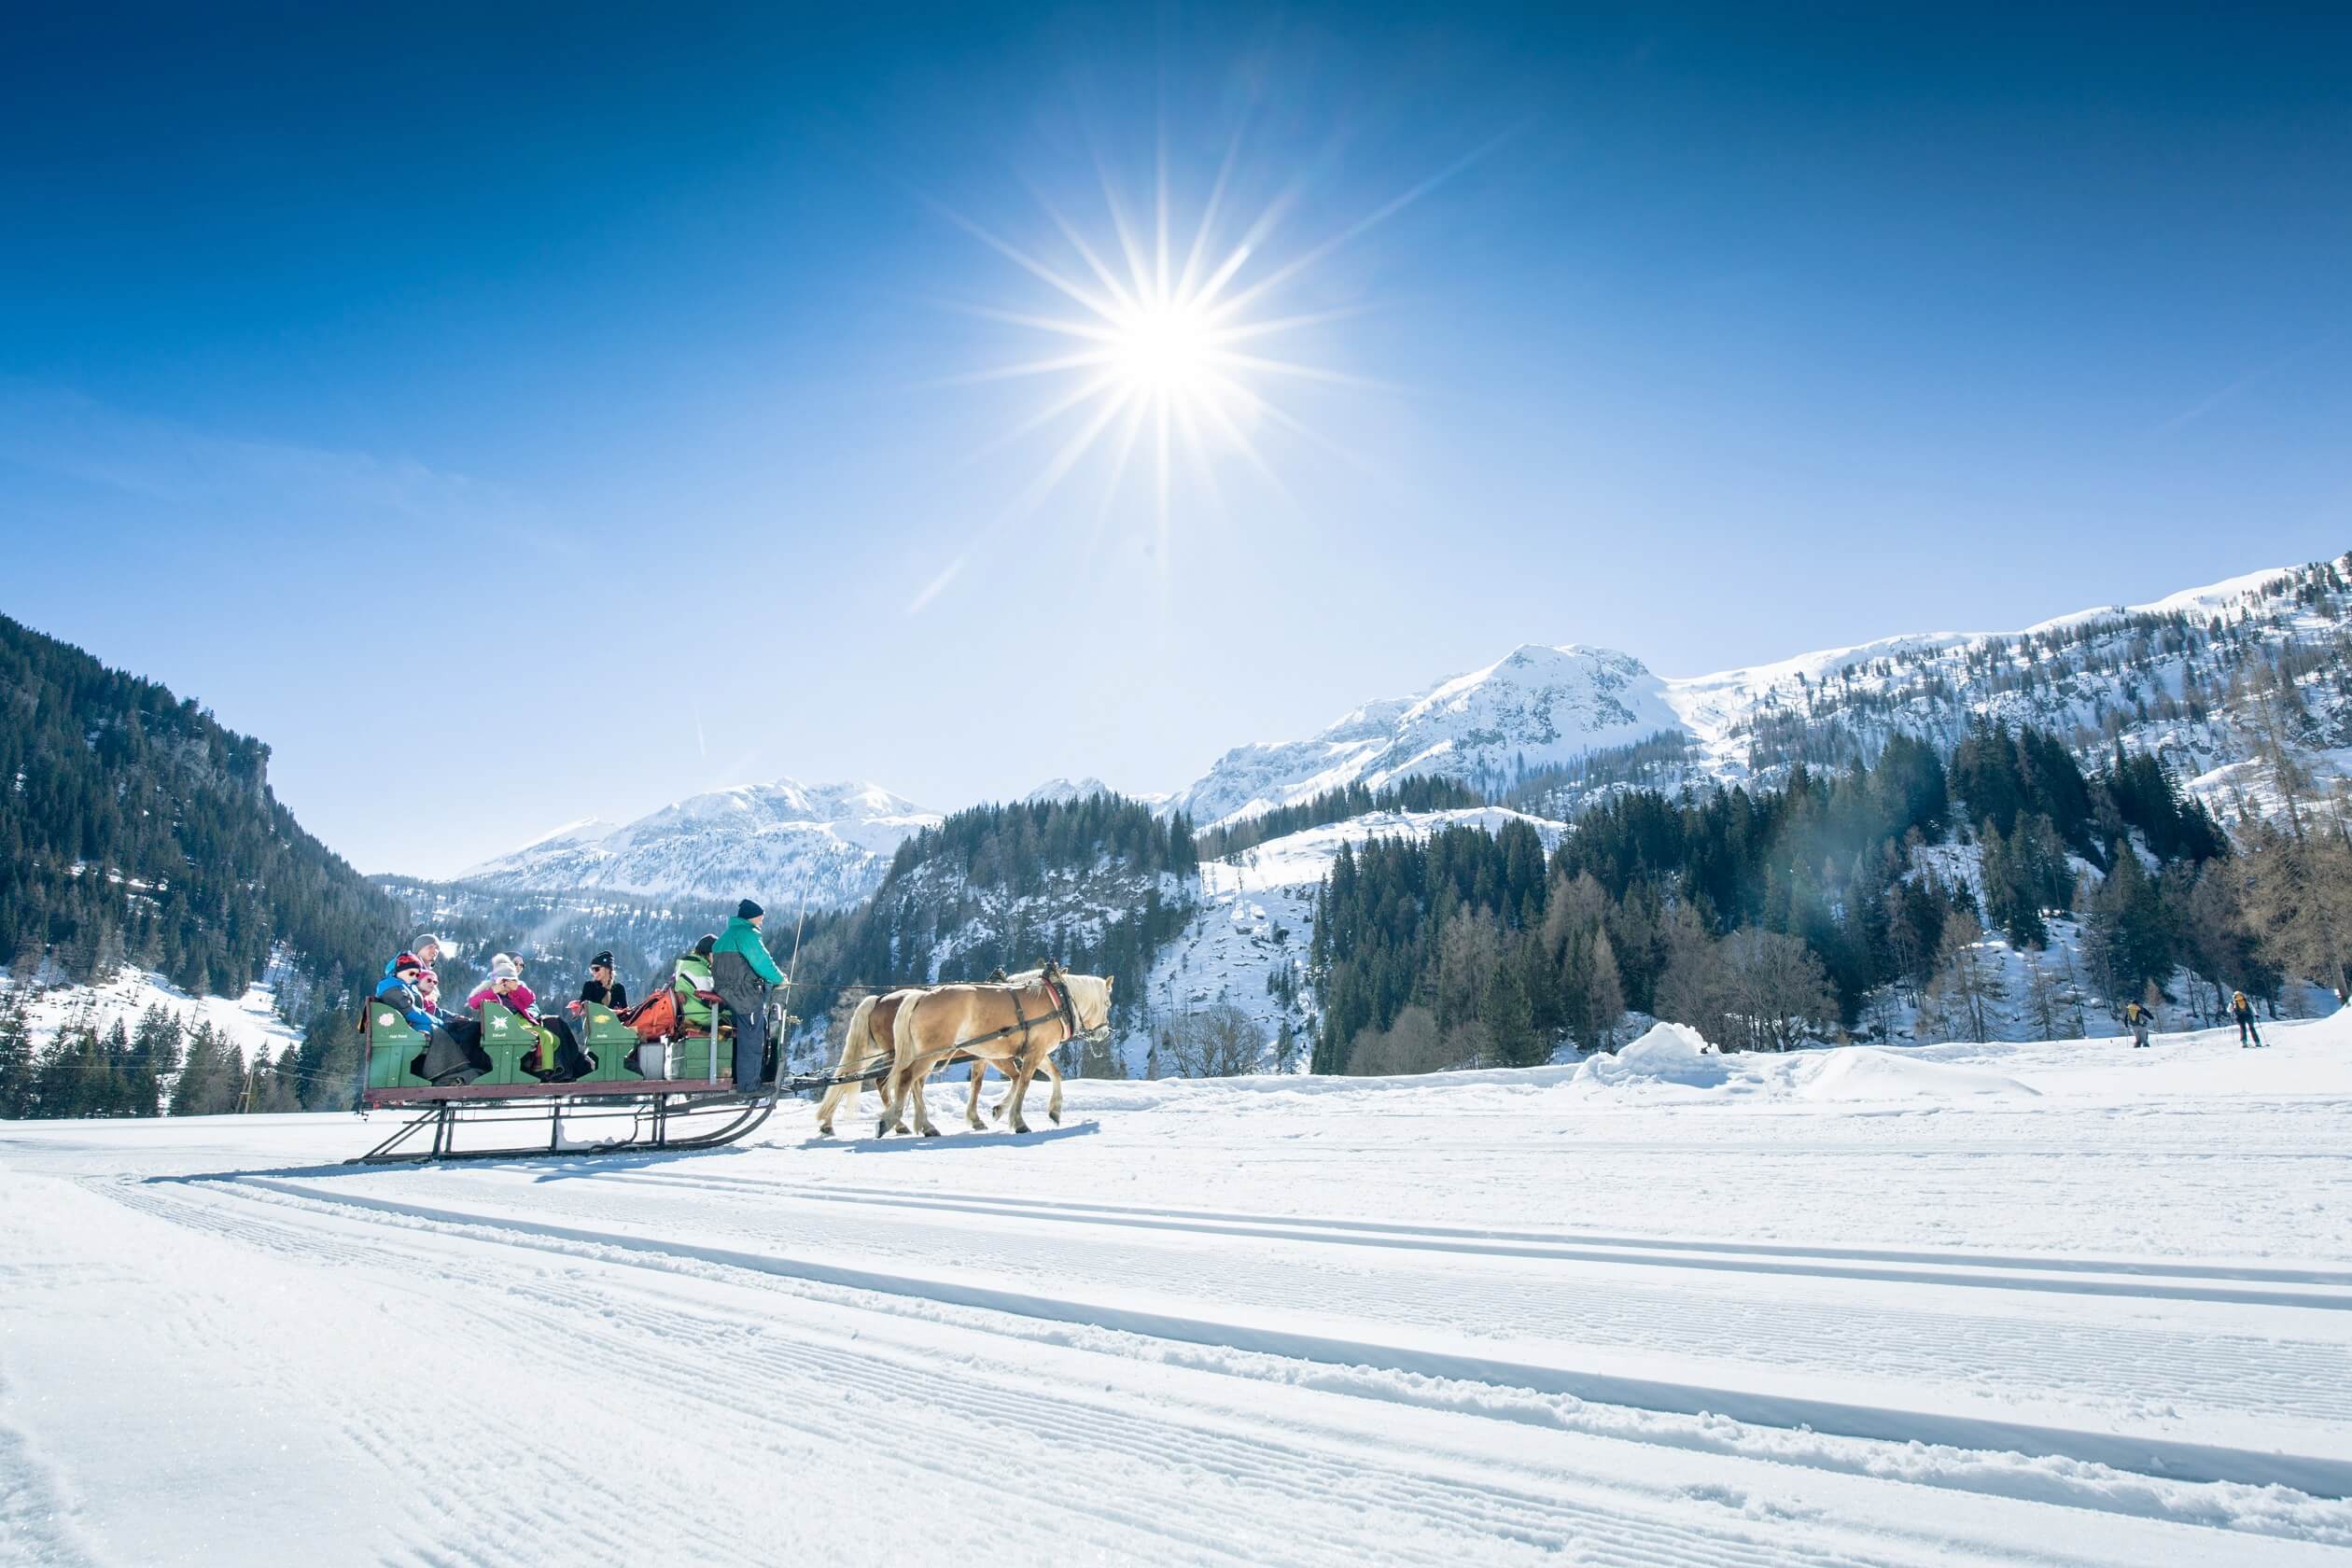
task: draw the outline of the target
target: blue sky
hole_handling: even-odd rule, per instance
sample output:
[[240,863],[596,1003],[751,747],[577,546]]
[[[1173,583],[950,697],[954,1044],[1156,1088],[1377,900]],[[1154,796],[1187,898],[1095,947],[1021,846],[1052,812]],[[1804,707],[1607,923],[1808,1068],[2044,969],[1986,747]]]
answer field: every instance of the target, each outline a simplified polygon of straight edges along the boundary
[[[66,7],[14,18],[0,84],[0,610],[195,696],[274,748],[273,779],[302,821],[365,868],[445,873],[576,816],[630,817],[704,788],[781,776],[868,778],[941,809],[1085,773],[1135,791],[1179,787],[1234,742],[1306,734],[1363,699],[1416,689],[1528,641],[1600,643],[1684,675],[1911,629],[2007,627],[2352,546],[2352,99],[2341,90],[2348,31],[2324,8],[1539,7]],[[1221,299],[1258,329],[1229,390],[1197,391],[1197,460],[1176,426],[1163,501],[1151,415],[1124,465],[1118,436],[1154,389],[1123,380],[1023,432],[1099,369],[993,373],[1098,347],[1005,317],[1095,320],[1072,295],[1106,292],[1055,215],[1123,280],[1112,196],[1152,265],[1154,194],[1164,178],[1176,273],[1224,169],[1200,273],[1253,239]],[[1090,445],[1071,441],[1117,395],[1129,397]]]

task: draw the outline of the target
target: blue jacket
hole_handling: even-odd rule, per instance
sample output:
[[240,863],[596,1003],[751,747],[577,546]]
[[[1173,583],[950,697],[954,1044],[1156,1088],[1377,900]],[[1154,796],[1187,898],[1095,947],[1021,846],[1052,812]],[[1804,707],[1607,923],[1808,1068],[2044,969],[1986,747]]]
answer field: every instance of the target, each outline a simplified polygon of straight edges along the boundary
[[759,931],[746,917],[732,917],[713,949],[714,973],[718,956],[732,952],[741,957],[754,973],[771,986],[782,984],[784,978],[765,948]]
[[421,998],[413,987],[394,974],[387,974],[375,989],[374,996],[376,1000],[389,1004],[401,1011],[409,1025],[421,1034],[429,1033],[435,1026],[435,1020],[424,1008]]

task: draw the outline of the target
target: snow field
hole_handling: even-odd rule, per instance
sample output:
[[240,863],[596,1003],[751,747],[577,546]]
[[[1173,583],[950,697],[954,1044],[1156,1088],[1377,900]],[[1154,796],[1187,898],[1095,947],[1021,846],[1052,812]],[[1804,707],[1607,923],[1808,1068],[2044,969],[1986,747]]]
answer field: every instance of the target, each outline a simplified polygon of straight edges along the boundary
[[2272,1050],[2242,1053],[2219,1031],[2161,1037],[2151,1052],[2101,1041],[1718,1057],[1675,1029],[1578,1065],[1417,1079],[1072,1083],[1068,1126],[1029,1136],[819,1140],[791,1106],[750,1145],[700,1155],[363,1170],[334,1165],[386,1130],[329,1116],[0,1127],[0,1559],[35,1562],[777,1561],[994,1562],[2229,1563],[2352,1562],[2352,1017],[2277,1027]]

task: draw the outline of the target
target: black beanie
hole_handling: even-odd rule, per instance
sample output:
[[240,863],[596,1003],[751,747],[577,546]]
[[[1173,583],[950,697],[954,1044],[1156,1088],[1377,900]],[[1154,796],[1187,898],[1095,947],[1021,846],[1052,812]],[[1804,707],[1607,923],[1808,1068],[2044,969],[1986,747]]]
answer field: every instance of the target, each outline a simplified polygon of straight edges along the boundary
[[609,969],[613,967],[613,956],[609,950],[604,950],[596,953],[591,959],[591,967],[602,967]]
[[746,920],[763,916],[764,912],[761,905],[747,897],[739,903],[735,917]]

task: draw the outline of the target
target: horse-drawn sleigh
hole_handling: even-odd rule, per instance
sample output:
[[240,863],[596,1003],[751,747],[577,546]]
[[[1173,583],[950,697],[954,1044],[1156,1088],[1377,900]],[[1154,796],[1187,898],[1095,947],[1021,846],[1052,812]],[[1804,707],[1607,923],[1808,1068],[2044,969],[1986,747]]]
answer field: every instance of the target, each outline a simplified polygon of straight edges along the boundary
[[[393,1006],[371,1001],[363,1017],[363,1108],[413,1112],[392,1135],[350,1163],[373,1164],[707,1148],[736,1141],[763,1124],[785,1097],[824,1089],[819,1127],[829,1134],[837,1106],[872,1082],[884,1092],[881,1134],[903,1129],[911,1099],[914,1129],[934,1137],[921,1084],[933,1071],[969,1061],[973,1069],[969,1122],[977,1128],[981,1077],[994,1065],[1012,1085],[1001,1107],[1014,1131],[1027,1131],[1021,1109],[1029,1079],[1043,1071],[1054,1083],[1048,1114],[1058,1123],[1062,1082],[1051,1054],[1064,1043],[1107,1034],[1112,980],[1067,973],[1051,965],[1001,981],[900,988],[861,1001],[853,1014],[839,1065],[831,1075],[783,1076],[748,1092],[736,1089],[727,1070],[734,1026],[720,997],[702,993],[703,1007],[679,1015],[678,1032],[651,1039],[611,1008],[591,1002],[582,1009],[579,1043],[590,1068],[571,1083],[544,1082],[533,1067],[543,1048],[541,1031],[494,1001],[483,1003],[477,1071],[461,1084],[424,1077],[429,1042]],[[467,1136],[469,1129],[526,1125],[544,1130],[526,1144],[483,1144]],[[780,1041],[794,1020],[771,1001],[768,1035]]]

